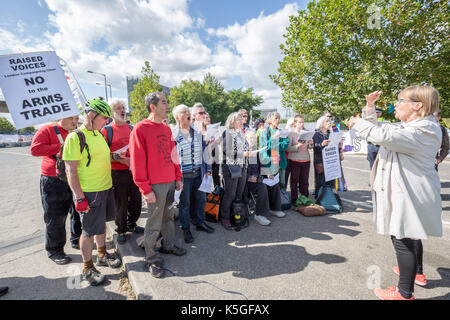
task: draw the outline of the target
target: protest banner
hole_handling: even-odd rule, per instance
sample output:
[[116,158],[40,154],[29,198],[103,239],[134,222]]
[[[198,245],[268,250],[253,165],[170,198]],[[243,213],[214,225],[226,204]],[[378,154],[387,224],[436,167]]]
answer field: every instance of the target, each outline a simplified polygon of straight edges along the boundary
[[324,166],[325,181],[330,181],[342,177],[342,174],[340,161],[339,150],[337,146],[330,145],[325,147],[322,151],[323,164]]
[[59,59],[54,51],[25,53],[0,56],[0,85],[13,121],[17,129],[57,120],[79,114],[80,112],[60,64]]

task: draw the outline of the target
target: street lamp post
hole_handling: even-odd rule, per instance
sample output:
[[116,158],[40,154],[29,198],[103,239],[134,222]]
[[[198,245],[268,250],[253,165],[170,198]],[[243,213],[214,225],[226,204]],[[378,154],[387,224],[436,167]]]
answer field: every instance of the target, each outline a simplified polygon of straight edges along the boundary
[[[111,99],[112,97],[112,89],[111,84],[106,84],[109,88],[110,96]],[[97,82],[96,85],[98,85],[103,86],[104,84],[99,82]]]
[[104,78],[105,93],[106,101],[108,100],[107,86],[106,75],[101,73],[95,72],[88,70],[86,71],[89,73],[102,75]]

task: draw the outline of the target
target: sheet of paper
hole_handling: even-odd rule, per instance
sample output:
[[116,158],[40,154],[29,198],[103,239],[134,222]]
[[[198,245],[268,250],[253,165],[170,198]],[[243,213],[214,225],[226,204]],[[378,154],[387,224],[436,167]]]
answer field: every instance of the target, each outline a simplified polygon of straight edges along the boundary
[[201,185],[198,190],[209,194],[210,192],[211,194],[213,181],[212,175],[206,176],[206,174],[203,178]]
[[174,201],[168,208],[168,209],[172,209],[174,206],[178,204],[182,190],[181,188],[179,191],[175,190],[174,197]]
[[340,131],[341,132],[331,132],[329,138],[330,142],[331,141],[330,145],[337,146],[341,142],[343,135],[344,132]]
[[310,131],[302,130],[299,134],[297,141],[308,141],[312,139],[315,133],[315,131]]
[[251,151],[257,153],[262,151],[268,148],[268,146],[266,146],[264,147],[254,151]]
[[219,130],[220,125],[220,121],[219,123],[212,124],[207,126],[207,131],[205,137],[206,140],[210,139],[215,137]]
[[269,178],[263,179],[263,181],[262,182],[268,186],[272,187],[273,186],[277,184],[278,182],[279,184],[279,174],[278,174],[276,175],[275,175],[273,179],[267,179]]
[[114,153],[119,154],[120,154],[127,151],[129,147],[129,145],[126,145],[126,146],[118,150],[114,151]]
[[285,138],[288,137],[291,132],[290,130],[281,130],[280,133],[279,137],[281,138]]

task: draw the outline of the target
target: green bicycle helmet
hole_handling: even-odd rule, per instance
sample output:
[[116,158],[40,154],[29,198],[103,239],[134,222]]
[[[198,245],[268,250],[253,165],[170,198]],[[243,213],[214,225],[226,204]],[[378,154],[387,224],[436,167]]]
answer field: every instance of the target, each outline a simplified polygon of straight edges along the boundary
[[86,113],[90,111],[94,111],[99,114],[106,117],[111,118],[113,117],[112,111],[110,106],[104,101],[100,99],[92,99],[88,101],[85,109]]

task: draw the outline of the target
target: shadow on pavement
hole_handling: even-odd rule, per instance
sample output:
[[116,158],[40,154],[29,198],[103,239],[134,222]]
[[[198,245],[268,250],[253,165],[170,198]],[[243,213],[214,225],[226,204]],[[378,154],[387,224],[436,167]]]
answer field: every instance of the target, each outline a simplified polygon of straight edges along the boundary
[[[0,286],[5,286],[9,287],[8,293],[0,298],[0,300],[21,300],[25,299],[30,300],[103,300],[107,299],[116,300],[126,300],[127,297],[105,290],[112,283],[108,280],[119,280],[122,274],[106,275],[107,279],[103,285],[95,287],[91,287],[85,282],[81,282],[79,277],[71,276],[55,279],[46,278],[42,276],[26,278],[22,277],[16,277],[2,278],[0,281]],[[74,275],[78,268],[73,266]]]

